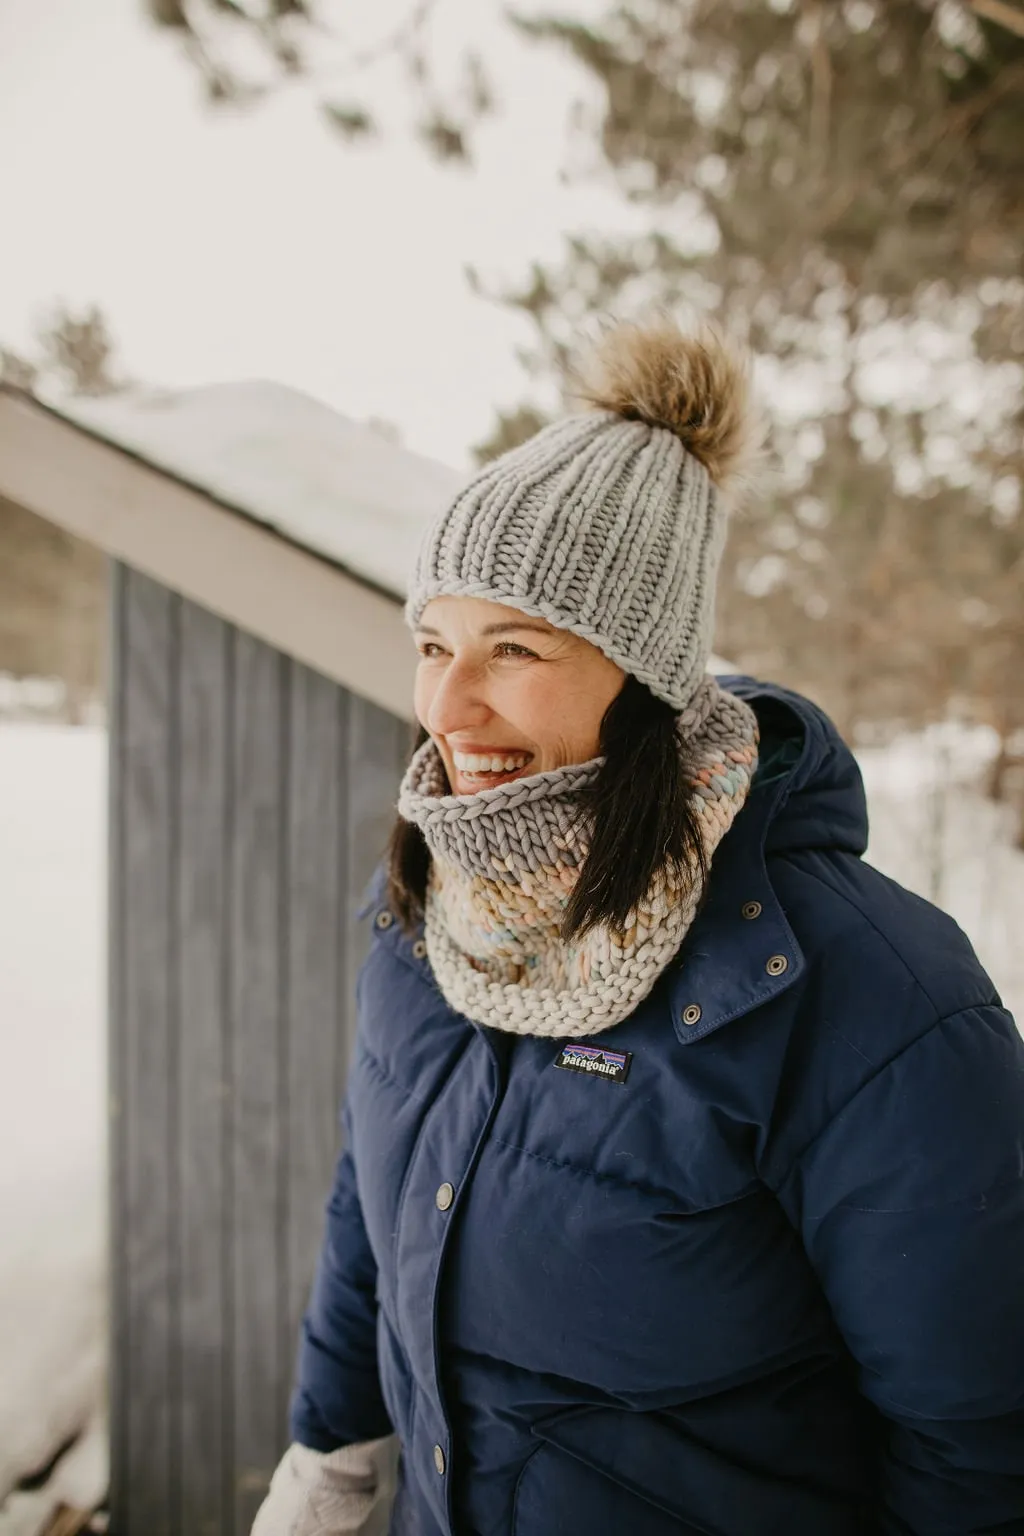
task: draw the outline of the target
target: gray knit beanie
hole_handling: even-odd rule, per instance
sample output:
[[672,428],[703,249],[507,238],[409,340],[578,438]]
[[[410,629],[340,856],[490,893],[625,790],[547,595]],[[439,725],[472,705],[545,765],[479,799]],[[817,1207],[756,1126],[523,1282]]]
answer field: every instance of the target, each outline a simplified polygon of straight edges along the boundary
[[406,622],[415,629],[429,600],[444,593],[480,597],[511,606],[583,637],[680,712],[688,705],[704,674],[712,643],[715,585],[726,533],[726,497],[752,444],[745,360],[710,329],[690,337],[668,320],[650,326],[620,325],[607,333],[582,375],[582,395],[592,409],[555,422],[481,469],[427,531],[420,548],[405,606]]

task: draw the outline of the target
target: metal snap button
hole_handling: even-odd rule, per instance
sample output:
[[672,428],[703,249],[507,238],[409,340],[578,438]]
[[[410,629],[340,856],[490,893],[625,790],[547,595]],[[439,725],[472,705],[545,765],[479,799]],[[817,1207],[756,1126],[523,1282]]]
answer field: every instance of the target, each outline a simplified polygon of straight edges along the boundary
[[453,1202],[455,1193],[453,1185],[449,1182],[445,1182],[440,1185],[435,1197],[437,1208],[441,1211],[447,1211],[451,1206]]
[[382,930],[387,929],[394,923],[394,916],[389,910],[385,909],[377,914],[375,921],[376,927]]
[[691,1004],[684,1009],[682,1015],[682,1022],[688,1026],[694,1026],[700,1021],[702,1014],[702,1010],[700,1006],[695,1004]]
[[413,944],[412,951],[414,956],[418,959],[422,959],[426,957],[427,951],[427,946],[424,940],[420,939]]
[[753,920],[760,916],[762,911],[762,904],[756,901],[749,901],[742,906],[742,915],[744,919]]
[[444,1476],[446,1464],[443,1450],[440,1445],[435,1445],[433,1451],[433,1456],[435,1467],[439,1475]]
[[766,965],[766,969],[769,975],[774,976],[779,976],[788,969],[788,959],[783,955],[775,955],[769,959]]

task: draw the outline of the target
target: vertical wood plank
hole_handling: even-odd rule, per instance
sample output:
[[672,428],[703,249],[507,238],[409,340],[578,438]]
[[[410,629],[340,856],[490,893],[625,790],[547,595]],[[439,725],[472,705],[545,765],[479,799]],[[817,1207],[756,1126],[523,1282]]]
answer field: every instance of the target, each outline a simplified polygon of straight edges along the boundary
[[133,572],[121,571],[117,585],[121,614],[115,822],[118,866],[116,898],[112,906],[112,941],[117,959],[114,1038],[116,1057],[117,1173],[114,1266],[120,1271],[115,1332],[115,1388],[122,1396],[115,1406],[118,1531],[152,1536],[175,1536],[172,1410],[175,1337],[176,1268],[173,1238],[175,1099],[168,1087],[175,1073],[171,985],[174,945],[172,900],[174,817],[172,791],[175,726],[173,687],[176,600],[163,587]]
[[128,1489],[128,1440],[130,1389],[129,1353],[125,1345],[129,1298],[125,1258],[127,1247],[127,1177],[126,1114],[128,1091],[128,1035],[124,996],[125,938],[123,917],[125,902],[125,828],[123,786],[123,745],[126,728],[124,693],[126,684],[127,570],[119,562],[110,562],[110,585],[108,689],[108,943],[107,966],[108,1030],[108,1254],[111,1327],[109,1366],[110,1480],[109,1497],[112,1536],[125,1536]]
[[275,1386],[287,1369],[280,1358],[284,1195],[288,1180],[285,1087],[280,1034],[290,914],[283,900],[285,766],[283,743],[288,727],[285,659],[252,636],[236,634],[231,788],[232,826],[229,899],[231,930],[229,1025],[233,1121],[229,1227],[233,1269],[231,1320],[232,1325],[234,1522],[228,1536],[247,1536],[280,1452],[281,1430]]
[[226,777],[231,703],[228,626],[204,610],[188,602],[182,606],[180,666],[177,680],[181,751],[178,877],[177,895],[180,935],[178,990],[180,1002],[179,1090],[181,1111],[177,1153],[181,1198],[179,1231],[181,1288],[180,1397],[177,1405],[182,1449],[180,1536],[221,1536],[231,1528],[224,1499],[224,1466],[229,1444],[230,1407],[224,1373],[225,1328],[223,1236],[226,1217],[224,1151],[228,1087],[224,1032],[224,981],[227,959],[225,922],[227,819]]
[[[307,1302],[323,1228],[323,1210],[337,1153],[337,1102],[335,1088],[342,1025],[337,1012],[343,914],[338,847],[344,789],[343,734],[345,697],[335,684],[298,664],[292,667],[287,902],[290,915],[286,1011],[288,1135],[287,1175],[286,1306],[282,1315],[282,1358],[293,1366],[301,1318]],[[282,1433],[286,1430],[292,1370],[282,1379],[279,1409]]]

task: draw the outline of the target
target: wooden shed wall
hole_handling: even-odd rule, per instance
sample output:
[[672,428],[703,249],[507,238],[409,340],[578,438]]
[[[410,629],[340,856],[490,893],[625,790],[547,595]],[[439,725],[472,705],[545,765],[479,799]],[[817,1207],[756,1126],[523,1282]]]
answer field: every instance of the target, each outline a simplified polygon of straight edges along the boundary
[[354,910],[386,839],[399,778],[411,741],[410,726],[125,567],[114,568],[111,710],[111,837],[112,1492],[112,1536],[246,1536],[286,1439],[286,1412],[301,1314],[308,1294],[339,1137],[338,1112],[354,1025],[354,979],[369,937]]

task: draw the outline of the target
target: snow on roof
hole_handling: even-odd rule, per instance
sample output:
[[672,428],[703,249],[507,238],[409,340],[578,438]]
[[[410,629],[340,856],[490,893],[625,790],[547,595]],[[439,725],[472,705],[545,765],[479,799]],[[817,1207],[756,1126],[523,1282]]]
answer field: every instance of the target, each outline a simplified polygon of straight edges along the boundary
[[453,469],[400,447],[377,430],[351,420],[304,393],[273,382],[257,381],[209,385],[183,391],[135,390],[95,399],[63,399],[53,408],[75,424],[276,531],[292,541],[403,599],[422,531],[458,490],[462,479]]

